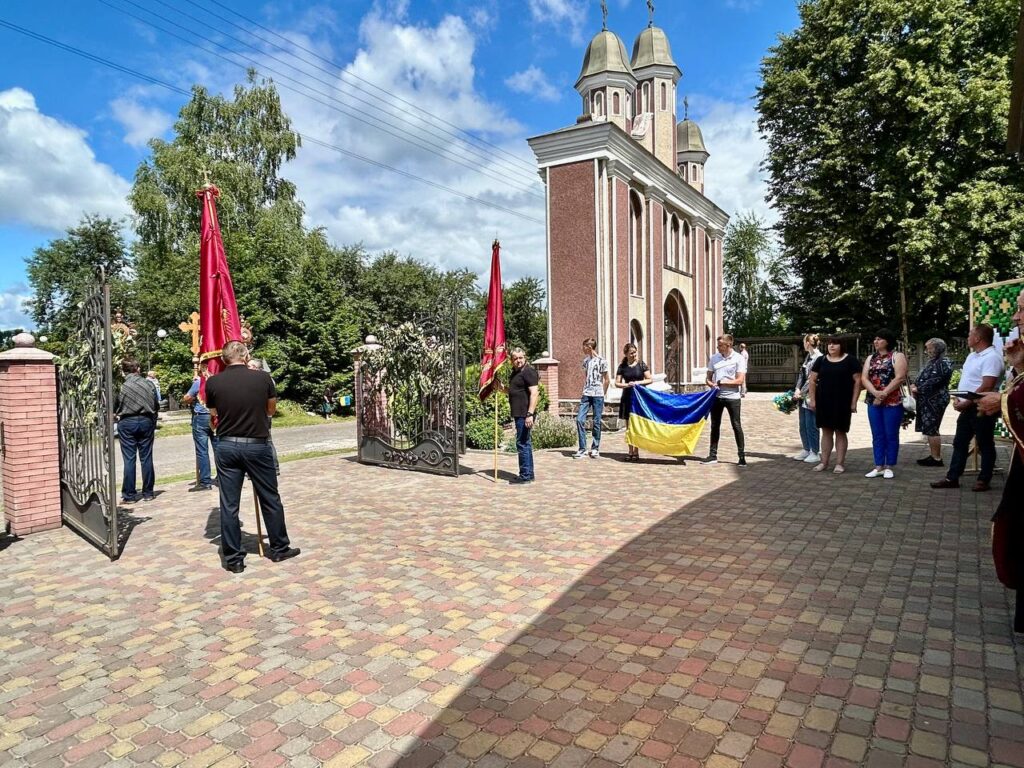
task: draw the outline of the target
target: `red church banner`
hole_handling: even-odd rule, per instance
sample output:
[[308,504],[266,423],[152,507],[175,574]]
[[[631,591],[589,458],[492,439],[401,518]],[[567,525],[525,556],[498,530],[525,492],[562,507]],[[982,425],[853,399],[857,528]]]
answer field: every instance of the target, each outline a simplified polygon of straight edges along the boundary
[[200,266],[200,359],[206,361],[210,375],[220,372],[223,367],[220,357],[224,344],[232,340],[242,341],[242,331],[230,273],[217,217],[216,200],[220,194],[218,187],[208,184],[196,193],[203,205],[201,224]]
[[494,379],[500,367],[507,360],[501,275],[500,268],[500,244],[496,239],[493,244],[490,283],[488,296],[484,337],[484,348],[481,363],[479,398],[484,401],[494,388]]

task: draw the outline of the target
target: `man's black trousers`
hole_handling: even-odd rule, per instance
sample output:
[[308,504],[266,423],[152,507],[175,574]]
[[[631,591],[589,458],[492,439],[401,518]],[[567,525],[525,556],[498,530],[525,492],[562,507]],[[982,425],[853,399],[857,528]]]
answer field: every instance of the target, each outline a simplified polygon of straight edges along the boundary
[[236,442],[228,438],[219,438],[215,451],[220,500],[221,548],[225,566],[243,562],[246,553],[242,546],[239,513],[240,496],[244,478],[248,474],[260,504],[272,554],[282,553],[290,547],[285,521],[284,510],[279,494],[272,447],[266,442]]
[[711,410],[711,422],[710,453],[716,456],[720,437],[723,412],[725,410],[729,411],[730,421],[735,437],[739,455],[743,456],[745,452],[745,443],[741,420],[741,406],[742,402],[739,398],[733,399],[726,399],[718,397],[713,404]]

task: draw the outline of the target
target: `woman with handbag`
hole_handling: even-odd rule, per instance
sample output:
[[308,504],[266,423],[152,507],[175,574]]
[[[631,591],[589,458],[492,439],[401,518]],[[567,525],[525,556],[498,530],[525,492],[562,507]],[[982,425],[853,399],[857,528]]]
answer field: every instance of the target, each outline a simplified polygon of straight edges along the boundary
[[796,460],[816,464],[820,462],[820,433],[817,425],[815,412],[808,407],[808,401],[810,374],[815,362],[822,354],[819,349],[820,337],[816,334],[807,334],[802,341],[806,355],[805,360],[801,366],[794,389],[793,399],[800,402],[798,413],[802,451],[791,458]]
[[916,380],[909,390],[916,399],[916,416],[915,429],[926,436],[930,452],[928,456],[916,462],[922,466],[943,466],[941,450],[941,439],[939,431],[944,414],[949,404],[949,384],[954,370],[952,362],[945,355],[947,345],[941,338],[931,338],[924,344],[929,359],[918,375]]
[[[977,410],[984,415],[994,415],[1001,412],[1013,442],[1013,450],[1001,500],[993,519],[993,557],[998,579],[1006,588],[1016,590],[1015,603],[1014,632],[1024,633],[1024,505],[1021,501],[1024,496],[1024,341],[1019,336],[1003,348],[1014,375],[1004,394],[992,392],[983,395],[977,402]],[[1024,329],[1024,290],[1017,297],[1017,312],[1012,316],[1020,334]]]
[[908,365],[906,355],[896,350],[896,336],[891,330],[883,328],[877,332],[873,344],[875,351],[864,363],[862,374],[872,438],[875,466],[864,476],[868,478],[881,477],[892,480],[899,453],[899,432],[904,415],[904,396],[900,389],[907,377]]

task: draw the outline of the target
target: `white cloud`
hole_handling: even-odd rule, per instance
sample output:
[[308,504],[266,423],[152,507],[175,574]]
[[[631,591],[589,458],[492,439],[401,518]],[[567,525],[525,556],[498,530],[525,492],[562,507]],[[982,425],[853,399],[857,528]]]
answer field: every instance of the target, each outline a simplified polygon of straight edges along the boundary
[[25,225],[47,231],[60,231],[79,222],[85,212],[118,218],[129,213],[126,199],[130,184],[106,165],[98,162],[86,139],[87,134],[78,128],[41,113],[32,94],[18,87],[0,92],[0,224]]
[[0,292],[0,329],[31,328],[33,324],[29,316],[23,309],[25,302],[31,298],[29,287],[21,282],[7,287]]
[[[524,275],[544,275],[544,199],[533,159],[522,137],[526,130],[499,105],[487,100],[475,86],[476,33],[459,17],[447,16],[434,26],[406,23],[371,12],[360,25],[360,48],[345,70],[382,87],[391,96],[374,90],[363,94],[391,114],[375,114],[401,135],[436,145],[426,150],[282,88],[281,97],[297,131],[534,218],[537,223],[455,196],[307,142],[283,174],[295,182],[306,207],[308,224],[325,227],[332,240],[342,244],[362,243],[370,252],[393,249],[447,268],[468,268],[486,277],[492,240],[497,233],[504,245],[503,276],[510,281]],[[349,79],[338,77],[339,95],[349,107],[368,115],[374,112],[343,94],[352,92]],[[465,130],[496,146],[470,142],[458,130]],[[454,155],[466,165],[449,162],[441,154]],[[428,111],[449,123],[443,124],[426,116]]]
[[529,95],[543,101],[556,102],[561,99],[562,91],[553,85],[542,70],[535,66],[531,66],[524,70],[516,73],[506,79],[505,83],[512,91]]
[[114,117],[124,128],[126,132],[124,139],[127,144],[136,147],[144,147],[151,138],[161,137],[173,124],[174,118],[159,108],[143,106],[133,97],[121,97],[111,102],[111,109]]
[[765,201],[767,175],[760,168],[766,153],[766,146],[757,128],[757,113],[750,104],[711,100],[698,96],[691,99],[691,112],[700,126],[710,157],[706,166],[706,195],[732,216],[742,211],[753,211],[771,225],[777,221],[778,215]]
[[576,42],[582,41],[581,33],[587,16],[587,5],[581,0],[527,0],[532,19],[538,23],[551,25],[555,29],[568,31],[570,37]]

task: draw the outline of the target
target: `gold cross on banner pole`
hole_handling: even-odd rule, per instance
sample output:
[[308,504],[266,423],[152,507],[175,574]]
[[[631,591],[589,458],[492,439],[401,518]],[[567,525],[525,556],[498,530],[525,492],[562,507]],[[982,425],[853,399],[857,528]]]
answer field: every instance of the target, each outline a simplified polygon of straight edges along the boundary
[[192,312],[189,317],[190,322],[181,322],[178,327],[182,332],[191,333],[191,349],[193,356],[193,362],[195,370],[195,374],[198,375],[199,365],[200,339],[200,316],[198,312]]

